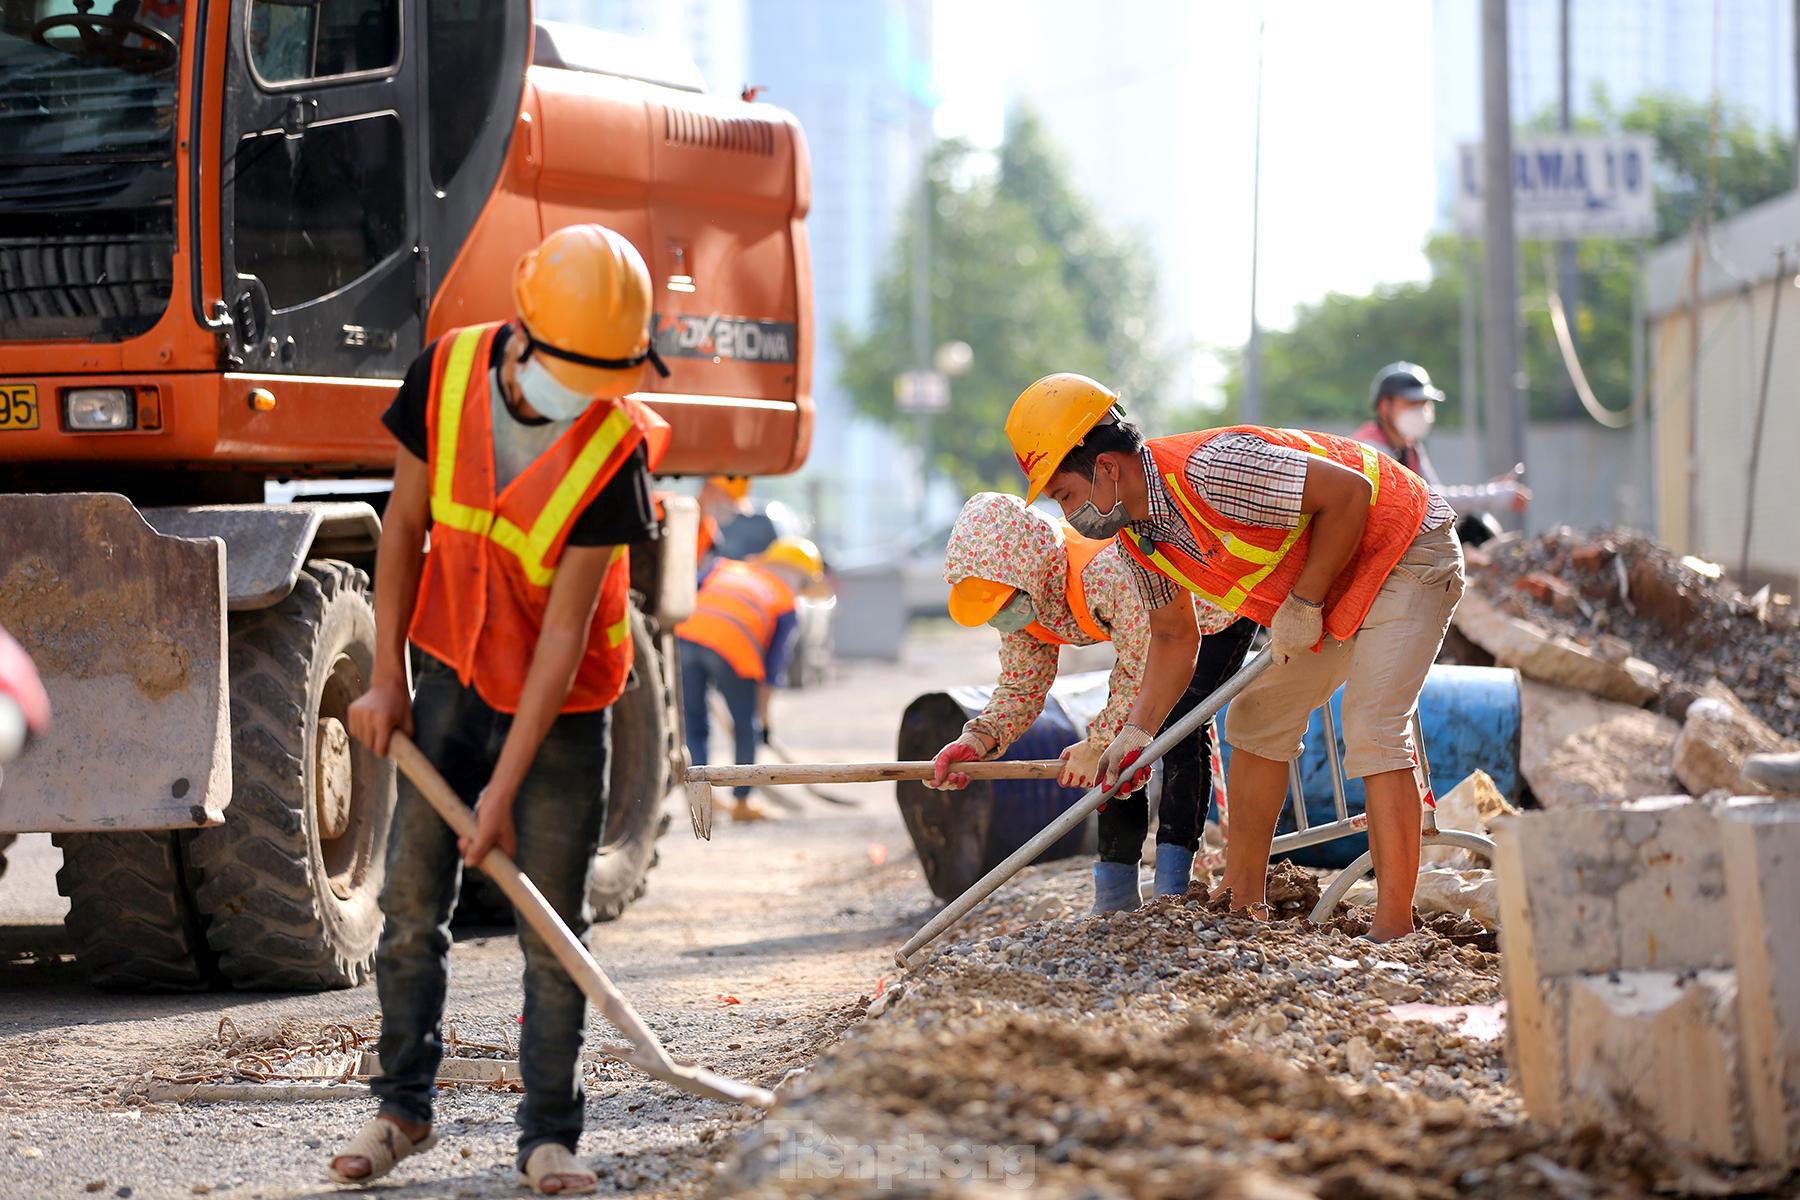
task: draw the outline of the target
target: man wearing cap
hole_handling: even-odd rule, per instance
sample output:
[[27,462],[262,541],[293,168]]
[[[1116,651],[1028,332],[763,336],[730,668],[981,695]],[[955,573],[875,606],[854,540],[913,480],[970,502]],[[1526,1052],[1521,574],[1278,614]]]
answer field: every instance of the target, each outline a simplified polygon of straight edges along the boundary
[[[1484,485],[1443,486],[1422,443],[1435,423],[1437,405],[1445,400],[1445,393],[1434,385],[1424,367],[1403,360],[1383,367],[1371,382],[1370,401],[1374,417],[1356,430],[1352,436],[1392,457],[1422,477],[1460,514],[1484,514],[1505,511],[1524,512],[1531,501],[1531,491],[1518,481],[1517,470]],[[1470,537],[1470,519],[1464,519],[1464,540],[1474,545],[1488,536]]]
[[[998,757],[1033,726],[1057,677],[1060,647],[1111,642],[1116,650],[1107,703],[1086,730],[1086,738],[1064,749],[1060,784],[1087,788],[1095,782],[1100,758],[1125,721],[1135,701],[1149,643],[1149,621],[1126,560],[1115,542],[1086,539],[1007,494],[979,493],[967,501],[952,530],[946,552],[945,578],[950,583],[949,614],[963,626],[990,625],[1001,632],[999,680],[987,704],[935,758],[932,787],[956,789],[969,783],[956,764]],[[1212,795],[1211,742],[1207,728],[1182,739],[1167,755],[1160,803],[1153,883],[1155,896],[1181,895],[1188,889],[1204,816]],[[1136,909],[1142,901],[1138,868],[1150,821],[1146,798],[1136,794],[1113,799],[1100,813],[1093,913]],[[1205,700],[1241,663],[1256,626],[1194,597],[1199,628],[1205,635],[1190,684],[1168,719],[1174,720]]]
[[[432,1124],[449,958],[449,923],[463,873],[497,845],[514,858],[577,939],[587,931],[586,878],[606,816],[611,704],[621,695],[631,669],[629,544],[658,536],[649,475],[669,442],[666,423],[630,397],[643,386],[646,361],[663,370],[649,339],[650,278],[639,252],[621,234],[596,224],[558,229],[520,260],[514,273],[515,320],[451,330],[420,354],[383,419],[399,443],[376,569],[376,649],[368,691],[348,708],[350,733],[383,754],[395,730],[405,732],[476,814],[477,836],[462,843],[405,776],[401,778],[388,837],[376,977],[382,1015],[378,1112],[330,1162],[327,1175],[336,1183],[364,1185],[437,1141]],[[524,1095],[517,1114],[519,1179],[541,1193],[593,1191],[597,1177],[573,1156],[585,1120],[578,1062],[587,999],[538,935],[521,922],[526,1012],[518,1051]]]
[[1101,758],[1103,782],[1128,772],[1191,679],[1199,638],[1187,592],[1267,626],[1274,664],[1231,703],[1225,733],[1231,747],[1227,865],[1219,893],[1235,907],[1266,920],[1265,885],[1270,843],[1308,718],[1344,683],[1345,772],[1364,779],[1379,898],[1369,937],[1386,941],[1412,931],[1411,904],[1418,867],[1422,800],[1409,721],[1464,584],[1450,505],[1416,473],[1352,439],[1308,431],[1239,426],[1145,440],[1108,388],[1082,375],[1058,374],[1042,378],[1022,392],[1007,418],[1006,433],[1029,484],[1028,499],[1047,494],[1085,537],[1119,537],[1151,617],[1151,643],[1143,681],[1128,721]]

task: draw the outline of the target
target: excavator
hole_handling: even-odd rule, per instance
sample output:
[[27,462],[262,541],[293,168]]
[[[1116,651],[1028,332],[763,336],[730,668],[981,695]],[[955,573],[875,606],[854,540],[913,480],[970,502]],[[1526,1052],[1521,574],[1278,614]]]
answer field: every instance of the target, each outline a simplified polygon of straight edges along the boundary
[[[812,433],[808,153],[794,117],[769,104],[708,94],[690,61],[660,45],[535,17],[524,0],[0,0],[0,620],[37,662],[55,717],[0,781],[0,847],[22,832],[54,835],[75,954],[94,985],[119,990],[313,990],[355,986],[369,975],[381,924],[377,900],[395,784],[391,766],[345,736],[346,709],[368,680],[375,634],[369,580],[396,446],[379,422],[410,361],[446,329],[509,317],[512,265],[550,230],[590,220],[616,228],[636,244],[655,278],[654,342],[672,372],[639,395],[673,426],[664,474],[781,474],[803,464]],[[615,711],[611,810],[589,888],[596,913],[614,918],[642,891],[665,824],[659,806],[682,759],[672,628],[693,606],[697,508],[670,494],[659,541],[632,547],[634,678]]]

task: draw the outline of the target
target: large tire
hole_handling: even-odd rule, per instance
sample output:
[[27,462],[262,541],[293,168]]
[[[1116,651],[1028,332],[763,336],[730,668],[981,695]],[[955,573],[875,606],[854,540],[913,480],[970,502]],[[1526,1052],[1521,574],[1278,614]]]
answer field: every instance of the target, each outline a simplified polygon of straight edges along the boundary
[[[366,689],[372,669],[376,632],[367,575],[342,561],[314,560],[306,565],[289,597],[271,609],[231,614],[229,647],[234,789],[224,825],[185,835],[201,881],[196,897],[225,978],[238,989],[317,990],[355,986],[369,976],[383,920],[377,903],[395,791],[393,765],[342,735],[349,703]],[[346,763],[350,804],[347,824],[335,838],[323,829],[317,789],[335,778],[341,791]],[[321,765],[320,740],[328,746]]]
[[595,921],[616,920],[645,891],[648,872],[658,863],[657,841],[670,824],[662,805],[670,786],[669,766],[675,731],[669,719],[667,670],[673,665],[665,661],[644,617],[634,607],[630,615],[634,654],[634,682],[612,707],[607,820],[600,846],[589,872],[589,897]]
[[179,834],[163,831],[57,835],[54,840],[62,851],[63,863],[56,875],[58,891],[72,903],[64,925],[75,946],[78,962],[94,986],[111,991],[189,992],[206,989],[218,981],[217,958],[204,937],[205,920],[191,900],[192,873]]

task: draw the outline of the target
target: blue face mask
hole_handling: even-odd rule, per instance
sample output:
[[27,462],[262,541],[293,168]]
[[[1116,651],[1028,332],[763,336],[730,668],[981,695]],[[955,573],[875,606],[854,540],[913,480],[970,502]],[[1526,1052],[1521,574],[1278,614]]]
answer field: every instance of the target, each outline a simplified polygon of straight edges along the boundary
[[1036,620],[1035,608],[1029,596],[1022,591],[1015,591],[1013,595],[986,623],[1003,633],[1020,632]]
[[531,358],[517,366],[515,381],[525,401],[541,415],[553,421],[567,421],[579,416],[593,402],[594,396],[567,387],[554,377],[540,361]]

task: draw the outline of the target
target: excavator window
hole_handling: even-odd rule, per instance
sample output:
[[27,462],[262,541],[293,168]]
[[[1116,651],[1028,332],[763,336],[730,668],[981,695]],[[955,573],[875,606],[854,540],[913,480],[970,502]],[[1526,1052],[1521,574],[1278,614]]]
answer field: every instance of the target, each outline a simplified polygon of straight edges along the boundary
[[249,134],[238,145],[234,222],[236,269],[261,278],[274,309],[289,308],[332,292],[365,274],[400,248],[405,238],[407,184],[401,122],[390,112],[308,125],[303,138],[289,138],[280,130]]
[[426,68],[428,92],[429,164],[432,183],[441,190],[446,188],[469,154],[489,112],[505,63],[494,47],[504,44],[508,0],[427,0]]
[[252,0],[248,10],[248,43],[253,70],[264,85],[280,85],[386,71],[398,65],[401,44],[399,0]]

